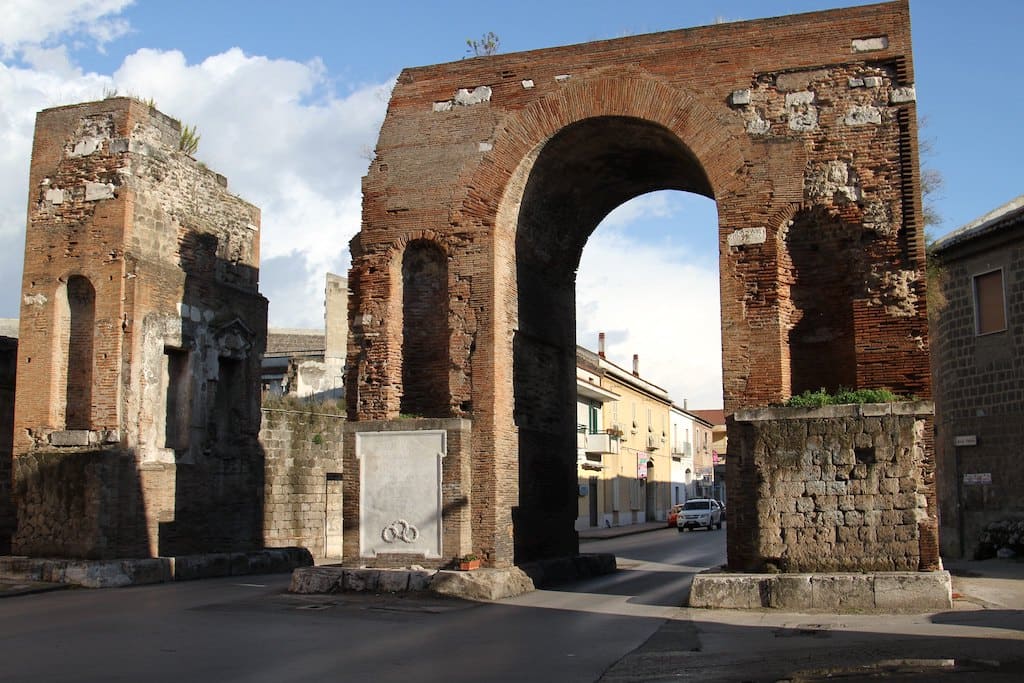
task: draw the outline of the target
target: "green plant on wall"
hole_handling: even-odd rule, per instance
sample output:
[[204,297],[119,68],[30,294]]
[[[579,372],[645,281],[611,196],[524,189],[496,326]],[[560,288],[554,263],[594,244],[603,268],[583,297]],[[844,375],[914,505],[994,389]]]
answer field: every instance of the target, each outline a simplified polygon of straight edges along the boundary
[[316,445],[323,445],[324,439],[321,433],[318,433],[313,436],[312,441]]
[[900,402],[908,399],[900,396],[886,388],[853,390],[844,388],[840,388],[837,392],[831,393],[822,388],[815,391],[806,390],[801,394],[790,398],[783,405],[787,407],[805,408],[833,405]]
[[472,57],[489,56],[496,54],[499,50],[500,42],[499,36],[490,31],[482,36],[480,40],[467,39],[467,55]]
[[184,125],[181,130],[179,141],[179,150],[192,157],[197,151],[201,137],[197,132],[195,125]]

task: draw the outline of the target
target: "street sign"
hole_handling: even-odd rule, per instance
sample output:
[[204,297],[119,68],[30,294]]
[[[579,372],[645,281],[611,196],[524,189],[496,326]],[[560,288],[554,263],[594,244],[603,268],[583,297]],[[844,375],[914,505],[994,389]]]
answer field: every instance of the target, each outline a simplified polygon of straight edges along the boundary
[[965,485],[983,485],[992,483],[992,474],[987,472],[985,473],[965,473],[963,476],[963,481]]
[[965,446],[977,446],[977,435],[958,435],[954,437],[954,446],[958,447]]

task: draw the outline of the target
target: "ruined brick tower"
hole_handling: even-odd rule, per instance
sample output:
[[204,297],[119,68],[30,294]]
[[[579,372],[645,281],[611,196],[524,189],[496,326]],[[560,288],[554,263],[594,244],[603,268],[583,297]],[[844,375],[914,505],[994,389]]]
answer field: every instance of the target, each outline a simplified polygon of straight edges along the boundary
[[179,150],[180,124],[139,100],[118,98],[45,110],[38,115],[32,156],[17,368],[13,470],[18,526],[11,545],[17,554],[87,558],[142,557],[261,547],[263,463],[257,439],[259,424],[259,360],[265,343],[266,301],[258,292],[259,210],[227,192],[226,180]]
[[924,398],[930,395],[914,83],[908,2],[901,2],[632,37],[405,70],[398,79],[364,187],[363,229],[353,242],[347,396],[352,432],[431,431],[439,436],[415,447],[442,473],[438,492],[421,485],[422,497],[434,496],[443,538],[426,553],[413,540],[396,541],[423,512],[404,509],[409,496],[368,489],[380,463],[403,448],[403,437],[388,437],[379,449],[346,444],[345,527],[346,559],[386,564],[421,557],[437,563],[471,549],[494,566],[575,552],[574,288],[576,267],[589,234],[612,209],[635,196],[659,189],[685,190],[714,198],[718,206],[725,410],[776,402],[804,389],[882,387]]

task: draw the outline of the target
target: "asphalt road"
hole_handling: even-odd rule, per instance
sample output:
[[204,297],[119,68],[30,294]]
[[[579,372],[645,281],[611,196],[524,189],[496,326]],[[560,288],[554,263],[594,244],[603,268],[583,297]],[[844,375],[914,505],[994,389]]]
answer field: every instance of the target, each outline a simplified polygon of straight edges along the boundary
[[582,681],[596,681],[630,653],[662,644],[673,651],[697,648],[697,635],[690,621],[678,617],[693,574],[725,561],[725,531],[679,533],[667,530],[583,543],[582,552],[613,552],[619,559],[620,572],[556,590],[540,591],[499,603],[485,604],[435,598],[360,595],[294,596],[286,592],[288,576],[232,578],[107,590],[70,590],[14,597],[0,601],[0,681],[274,681]]

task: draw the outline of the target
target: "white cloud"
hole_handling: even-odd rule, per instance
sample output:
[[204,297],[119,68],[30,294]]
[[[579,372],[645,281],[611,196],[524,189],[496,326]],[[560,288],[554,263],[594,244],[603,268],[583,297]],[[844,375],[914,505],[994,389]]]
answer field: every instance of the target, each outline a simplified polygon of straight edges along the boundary
[[610,229],[622,229],[643,219],[650,218],[664,218],[670,216],[674,213],[672,198],[672,193],[658,192],[653,192],[638,197],[622,204],[608,214],[602,222],[601,227],[604,232]]
[[[338,94],[321,61],[300,62],[248,55],[236,47],[191,65],[180,51],[140,50],[127,57],[112,75],[84,73],[70,61],[64,48],[27,45],[21,49],[25,68],[0,63],[0,174],[12,180],[0,186],[0,317],[17,316],[23,246],[28,169],[35,112],[47,107],[99,98],[109,89],[154,100],[160,110],[198,128],[202,137],[197,157],[228,178],[231,190],[262,209],[261,290],[271,301],[271,323],[276,326],[315,327],[321,325],[325,272],[348,272],[348,242],[360,227],[361,178],[368,164],[364,151],[374,146],[392,83],[366,84]],[[638,198],[613,212],[587,245],[578,281],[578,339],[592,349],[599,331],[609,332],[608,352],[611,359],[629,368],[633,352],[641,355],[641,375],[667,388],[677,401],[688,398],[691,406],[721,406],[721,383],[717,269],[698,266],[684,244],[654,243],[649,236],[629,238],[629,227],[642,219],[671,220],[683,209],[672,196],[654,194]],[[74,24],[65,15],[65,22],[22,33],[38,42]]]
[[369,164],[363,151],[374,146],[393,82],[361,86],[342,96],[337,96],[321,62],[316,60],[306,63],[246,55],[235,47],[190,66],[181,53],[141,50],[127,58],[114,75],[118,90],[154,99],[161,110],[197,127],[201,137],[198,157],[229,178],[231,190],[262,209],[261,289],[271,302],[270,319],[274,326],[321,326],[325,272],[348,273],[348,242],[358,231],[361,219],[361,178]]
[[[325,272],[348,272],[348,242],[360,227],[361,178],[368,164],[363,150],[374,145],[392,83],[369,84],[338,96],[320,61],[305,63],[247,55],[236,47],[192,65],[178,51],[141,50],[127,57],[112,76],[85,74],[73,69],[41,70],[0,66],[0,142],[0,172],[15,181],[0,188],[0,251],[19,254],[0,274],[0,317],[17,315],[17,295],[24,230],[28,167],[35,112],[48,106],[100,98],[106,89],[154,100],[160,110],[198,128],[201,138],[198,157],[228,178],[231,190],[262,209],[262,291],[271,301],[271,323],[280,326],[322,326]],[[55,62],[60,53],[47,53]]]
[[[721,369],[720,301],[717,262],[714,258],[698,261],[687,249],[659,244],[645,244],[628,237],[627,222],[613,222],[611,231],[604,222],[586,244],[577,278],[577,342],[586,348],[596,349],[598,332],[606,332],[606,354],[610,360],[628,370],[632,369],[632,355],[639,354],[640,376],[666,389],[679,405],[687,398],[690,408],[714,408],[722,406]],[[665,199],[641,198],[623,205],[620,215],[646,215],[651,209],[662,210]]]
[[131,4],[134,0],[50,0],[43,2],[36,0],[0,0],[0,15],[3,19],[3,27],[0,31],[0,55],[8,58],[15,52],[31,46],[43,45],[66,34],[76,33],[89,35],[100,47],[131,30],[128,21],[114,16]]
[[0,176],[7,180],[0,184],[0,317],[16,317],[18,313],[28,192],[28,176],[35,116],[36,111],[59,104],[94,99],[100,95],[104,87],[109,87],[110,79],[94,74],[73,73],[70,78],[62,74],[15,67],[0,62]]

